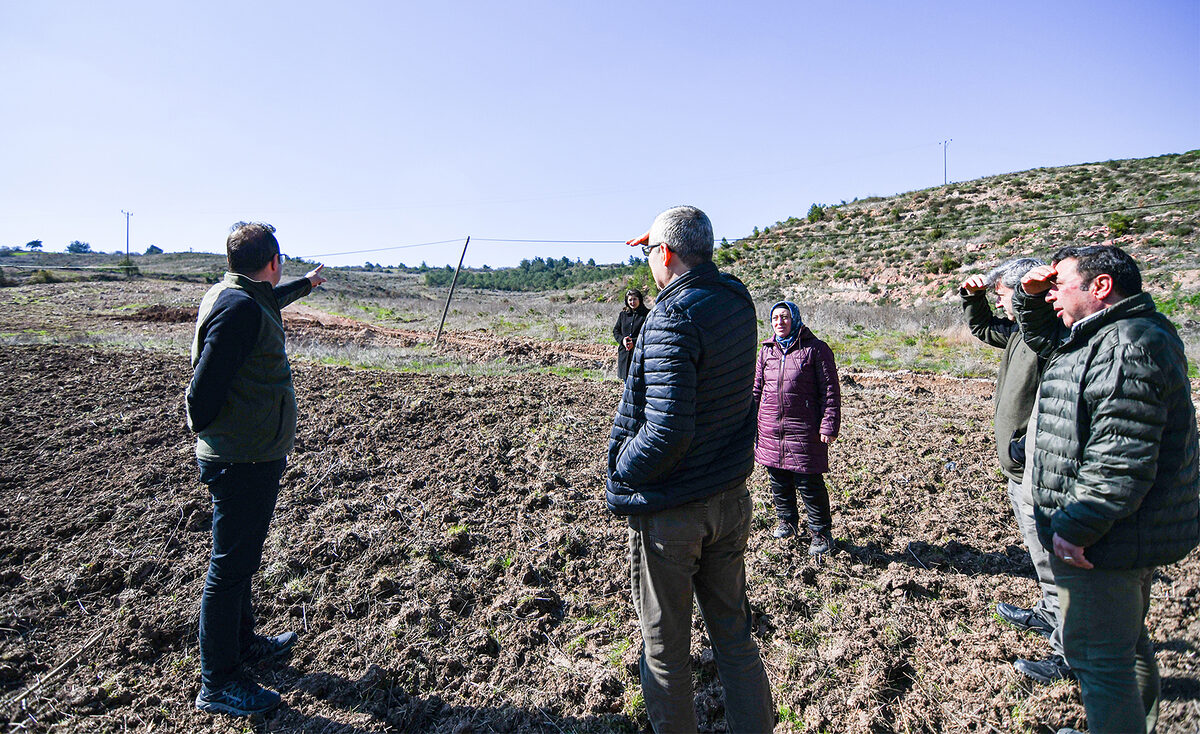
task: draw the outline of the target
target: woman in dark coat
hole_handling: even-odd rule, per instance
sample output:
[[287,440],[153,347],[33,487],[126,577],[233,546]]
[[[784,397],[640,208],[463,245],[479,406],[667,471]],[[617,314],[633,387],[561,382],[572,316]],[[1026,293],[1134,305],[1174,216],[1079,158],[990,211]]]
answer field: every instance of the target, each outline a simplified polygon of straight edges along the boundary
[[618,376],[621,381],[625,381],[628,373],[632,352],[637,339],[649,310],[644,304],[641,292],[636,289],[629,289],[625,295],[625,305],[619,315],[613,330],[614,338],[618,344],[617,366]]
[[797,490],[803,498],[812,539],[809,554],[818,555],[833,549],[829,495],[822,475],[829,470],[828,447],[838,436],[840,425],[840,389],[833,352],[802,323],[798,309],[794,303],[782,301],[771,308],[772,336],[763,342],[758,358],[754,388],[757,416],[756,461],[767,469],[779,523],[773,534],[777,539],[795,534],[798,525]]

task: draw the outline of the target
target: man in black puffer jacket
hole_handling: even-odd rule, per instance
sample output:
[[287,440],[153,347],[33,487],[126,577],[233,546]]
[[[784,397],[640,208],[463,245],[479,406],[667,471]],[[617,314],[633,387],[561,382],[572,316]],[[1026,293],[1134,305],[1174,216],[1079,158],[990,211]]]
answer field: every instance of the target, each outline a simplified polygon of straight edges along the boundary
[[695,207],[676,207],[657,216],[649,233],[630,243],[642,245],[660,292],[636,342],[629,374],[611,433],[608,455],[607,503],[610,510],[628,518],[633,600],[642,630],[641,684],[649,718],[656,732],[696,732],[690,654],[693,593],[704,617],[725,691],[727,725],[732,732],[763,732],[774,728],[774,706],[759,651],[751,635],[751,613],[745,590],[744,555],[751,523],[752,505],[745,481],[752,469],[755,416],[752,400],[757,334],[755,307],[745,286],[733,276],[720,273],[712,262],[713,237],[710,219]]
[[1067,247],[1055,254],[1052,265],[1031,269],[1014,296],[1014,306],[1028,345],[1048,360],[1040,388],[1032,474],[1039,537],[1054,556],[1051,561],[1059,591],[1066,658],[1079,680],[1091,733],[1152,731],[1158,714],[1159,677],[1145,621],[1155,567],[1182,560],[1200,541],[1200,506],[1197,465],[1197,426],[1183,345],[1169,319],[1157,312],[1150,296],[1142,291],[1137,263],[1116,246]]

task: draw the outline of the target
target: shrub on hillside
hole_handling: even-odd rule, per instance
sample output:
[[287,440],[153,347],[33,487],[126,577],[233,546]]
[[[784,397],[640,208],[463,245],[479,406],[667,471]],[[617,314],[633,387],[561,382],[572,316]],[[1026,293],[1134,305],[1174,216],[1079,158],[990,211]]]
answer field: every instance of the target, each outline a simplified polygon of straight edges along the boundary
[[1105,223],[1113,237],[1120,237],[1129,232],[1133,223],[1133,217],[1122,213],[1117,212],[1110,215]]
[[735,248],[721,248],[716,253],[714,259],[718,265],[728,265],[734,263],[739,259],[741,252]]
[[947,253],[940,256],[942,257],[934,257],[925,262],[924,269],[927,273],[932,274],[953,273],[961,267],[962,262],[951,255]]

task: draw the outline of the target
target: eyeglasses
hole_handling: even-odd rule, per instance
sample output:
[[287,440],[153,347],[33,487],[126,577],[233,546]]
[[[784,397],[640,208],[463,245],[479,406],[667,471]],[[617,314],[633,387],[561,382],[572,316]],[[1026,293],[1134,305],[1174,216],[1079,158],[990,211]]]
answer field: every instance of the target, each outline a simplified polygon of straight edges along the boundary
[[278,255],[279,265],[281,268],[288,259],[288,256],[281,252]]
[[659,247],[661,243],[654,245],[646,244],[640,245],[641,248],[645,256],[648,257],[651,253],[655,249]]

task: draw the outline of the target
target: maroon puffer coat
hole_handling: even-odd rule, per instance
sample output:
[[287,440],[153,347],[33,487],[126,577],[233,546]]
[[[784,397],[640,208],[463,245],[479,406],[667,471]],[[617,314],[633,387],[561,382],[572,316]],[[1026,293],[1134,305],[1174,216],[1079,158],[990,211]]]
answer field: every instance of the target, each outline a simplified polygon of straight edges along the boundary
[[807,326],[802,326],[799,337],[785,354],[773,337],[764,341],[758,356],[753,395],[758,408],[755,460],[764,466],[804,473],[825,473],[829,470],[828,445],[821,442],[819,434],[837,438],[840,426],[840,388],[833,353],[825,343],[814,336]]

